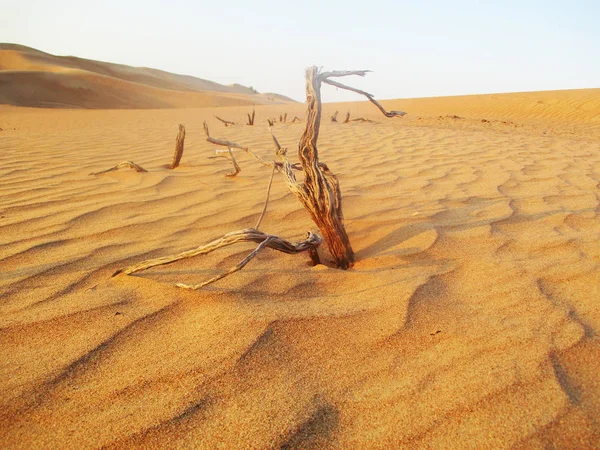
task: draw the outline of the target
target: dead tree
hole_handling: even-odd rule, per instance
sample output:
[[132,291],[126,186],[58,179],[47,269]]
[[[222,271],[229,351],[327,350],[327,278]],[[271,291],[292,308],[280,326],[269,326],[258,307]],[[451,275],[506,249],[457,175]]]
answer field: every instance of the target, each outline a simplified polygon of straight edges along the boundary
[[250,113],[247,114],[248,118],[248,124],[249,126],[253,126],[254,124],[255,114],[255,110],[253,109],[251,116]]
[[169,168],[170,169],[175,169],[179,164],[181,160],[183,154],[184,148],[185,135],[186,133],[184,125],[179,124],[179,129],[178,134],[176,138],[176,146],[174,155],[173,160]]
[[334,111],[336,112],[331,116],[331,122],[337,122],[338,111]]
[[[323,83],[364,95],[381,110],[386,117],[404,116],[402,111],[387,111],[369,94],[330,79],[354,75],[363,76],[369,71],[343,71],[321,72],[314,66],[306,70],[307,119],[306,127],[300,139],[298,150],[299,163],[291,164],[287,157],[287,149],[281,147],[276,137],[272,135],[279,161],[267,162],[256,155],[247,148],[231,142],[210,137],[207,124],[204,124],[208,142],[215,144],[243,150],[264,165],[273,168],[267,194],[268,201],[273,172],[277,170],[281,173],[287,185],[305,207],[321,232],[337,267],[346,269],[354,265],[354,254],[343,223],[342,198],[338,180],[325,164],[319,161],[317,143],[320,127],[322,107],[320,90]],[[230,233],[208,244],[180,254],[142,262],[128,268],[118,270],[115,274],[121,273],[130,274],[156,266],[171,263],[186,258],[209,253],[219,248],[243,241],[259,242],[258,247],[237,265],[227,272],[198,285],[177,284],[182,287],[196,289],[218,280],[244,267],[258,252],[267,247],[288,253],[311,252],[311,258],[316,256],[315,250],[321,242],[321,237],[310,232],[306,240],[293,244],[278,237],[260,232],[258,228],[266,209],[266,203],[256,227]],[[303,182],[296,181],[294,170],[301,170],[303,174]]]
[[344,124],[349,123],[350,119],[350,111],[348,111],[345,118],[344,122],[343,122]]
[[224,123],[225,127],[228,127],[230,125],[235,125],[235,123],[230,121],[225,120],[215,115],[214,117],[223,123]]

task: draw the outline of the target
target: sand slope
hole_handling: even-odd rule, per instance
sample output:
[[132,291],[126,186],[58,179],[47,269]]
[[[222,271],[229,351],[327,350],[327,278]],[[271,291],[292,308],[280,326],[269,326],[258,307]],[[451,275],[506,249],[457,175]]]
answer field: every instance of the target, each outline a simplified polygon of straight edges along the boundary
[[[516,109],[484,108],[476,97],[440,101],[440,110],[414,99],[412,113],[404,119],[385,120],[367,103],[349,105],[354,116],[373,117],[379,123],[323,123],[320,140],[321,158],[340,176],[347,227],[359,261],[349,272],[307,264],[307,257],[263,252],[243,270],[196,293],[172,286],[176,282],[199,282],[226,270],[244,257],[253,246],[232,247],[208,256],[150,270],[140,275],[109,278],[116,269],[143,259],[186,250],[232,230],[253,225],[261,211],[269,172],[244,156],[238,158],[243,170],[235,180],[223,177],[231,169],[227,161],[206,159],[215,148],[203,140],[202,121],[208,119],[213,135],[247,144],[266,158],[273,148],[264,126],[223,128],[212,114],[240,121],[248,110],[242,107],[148,111],[68,111],[0,107],[0,239],[0,445],[4,448],[193,448],[599,448],[600,384],[597,367],[600,356],[600,247],[600,137],[591,112],[569,111],[574,102],[597,101],[598,91],[590,90],[588,100],[580,91],[556,94],[564,109],[551,118]],[[263,230],[299,240],[313,225],[301,206],[277,177]],[[187,124],[188,137],[181,167],[168,171],[178,122]],[[280,113],[303,116],[302,105],[257,106],[257,125]],[[287,123],[274,127],[279,139],[292,152],[304,125]],[[145,175],[127,170],[89,176],[124,159],[131,159],[149,170]],[[324,117],[347,106],[326,104]]]
[[254,94],[250,89],[238,84],[227,86],[195,77],[175,74],[155,69],[134,67],[73,57],[56,56],[27,47],[14,44],[0,44],[0,104],[37,107],[86,108],[170,108],[245,105],[292,102],[289,98],[275,94]]

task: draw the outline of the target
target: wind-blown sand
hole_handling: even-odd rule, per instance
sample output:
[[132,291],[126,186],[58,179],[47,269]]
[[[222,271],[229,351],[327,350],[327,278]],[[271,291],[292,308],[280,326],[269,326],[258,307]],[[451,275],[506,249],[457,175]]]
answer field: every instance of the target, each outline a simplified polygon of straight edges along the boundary
[[226,86],[211,81],[190,76],[175,74],[155,69],[123,65],[68,56],[56,56],[31,48],[15,44],[0,43],[0,104],[33,107],[104,109],[127,108],[175,108],[266,104],[293,102],[289,98],[276,94],[257,94],[249,88],[236,84]]
[[[176,282],[198,283],[232,267],[255,246],[237,246],[132,276],[110,276],[118,267],[196,247],[227,232],[255,225],[263,205],[269,171],[240,153],[241,173],[233,180],[223,176],[232,170],[228,161],[207,159],[215,147],[205,142],[201,122],[208,119],[212,135],[246,144],[266,158],[273,154],[265,118],[283,114],[304,116],[303,105],[257,106],[257,126],[223,127],[212,115],[242,122],[251,107],[130,111],[42,110],[0,106],[0,446],[4,448],[192,447],[226,448],[597,448],[600,441],[600,342],[597,335],[600,325],[600,90],[389,101],[384,104],[410,112],[405,119],[384,119],[370,103],[326,104],[319,143],[321,157],[340,178],[347,228],[359,261],[348,271],[308,265],[308,255],[289,256],[266,250],[237,273],[197,292],[172,286]],[[315,225],[277,175],[262,230],[296,241]],[[276,124],[274,131],[291,156],[305,124]],[[186,147],[180,168],[169,171],[178,123],[187,125]],[[128,159],[146,167],[148,174],[127,170],[88,176]],[[353,117],[371,118],[378,123],[329,123],[328,116],[339,109],[341,121],[349,107]]]

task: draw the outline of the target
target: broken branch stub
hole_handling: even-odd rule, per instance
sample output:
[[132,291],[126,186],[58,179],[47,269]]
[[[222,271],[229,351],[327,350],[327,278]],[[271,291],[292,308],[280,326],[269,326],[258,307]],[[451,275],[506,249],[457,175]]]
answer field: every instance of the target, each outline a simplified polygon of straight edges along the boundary
[[185,135],[186,133],[184,125],[180,124],[178,134],[176,138],[176,146],[174,155],[173,160],[169,168],[170,170],[177,168],[180,163],[183,154],[184,148]]
[[228,127],[230,125],[235,125],[235,123],[234,122],[223,119],[215,115],[214,117],[223,123],[224,123],[225,127]]
[[250,113],[247,114],[248,118],[248,124],[249,126],[253,126],[254,124],[255,114],[255,110],[253,110],[251,115]]
[[335,112],[331,117],[331,122],[337,122],[337,118],[339,111],[335,111]]
[[345,124],[349,122],[350,120],[350,111],[348,111],[346,115],[345,119],[343,123]]

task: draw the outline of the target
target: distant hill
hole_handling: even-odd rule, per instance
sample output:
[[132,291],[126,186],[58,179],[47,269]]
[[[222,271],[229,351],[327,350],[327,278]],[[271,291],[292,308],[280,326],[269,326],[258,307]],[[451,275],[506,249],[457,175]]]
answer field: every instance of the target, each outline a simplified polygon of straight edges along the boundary
[[175,74],[156,69],[137,67],[91,60],[70,56],[55,56],[23,45],[0,43],[0,103],[20,106],[70,108],[169,108],[225,106],[286,103],[294,101],[279,94],[255,94],[250,88],[237,84],[227,86],[211,81],[186,75]]

